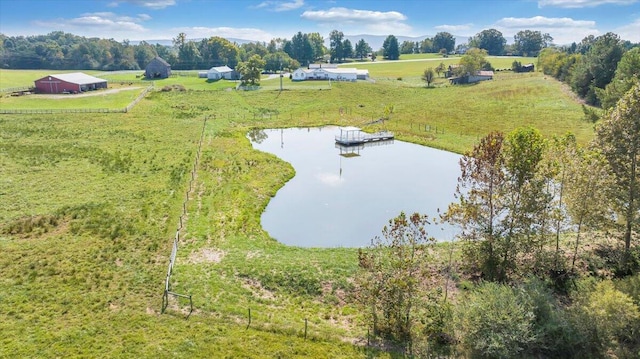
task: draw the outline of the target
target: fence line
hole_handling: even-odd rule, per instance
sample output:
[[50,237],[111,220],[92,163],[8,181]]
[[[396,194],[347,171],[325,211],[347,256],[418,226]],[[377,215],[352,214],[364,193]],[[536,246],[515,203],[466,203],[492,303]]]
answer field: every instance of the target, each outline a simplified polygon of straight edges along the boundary
[[50,114],[73,113],[122,113],[126,112],[125,109],[115,109],[99,108],[97,109],[0,109],[0,114]]
[[124,111],[125,113],[128,112],[143,98],[153,89],[153,85],[149,86],[148,86],[142,93],[138,95],[138,97],[127,106],[125,107]]
[[31,86],[24,86],[22,87],[18,87],[4,88],[0,89],[0,93],[17,92],[30,91],[35,87]]
[[118,109],[101,108],[95,109],[0,109],[0,114],[51,114],[74,113],[127,113],[144,98],[147,94],[153,90],[153,85],[151,85],[146,88],[128,105],[124,108]]
[[184,223],[184,219],[187,214],[187,204],[189,200],[190,194],[194,189],[194,182],[196,175],[205,134],[208,117],[205,117],[204,119],[193,168],[191,171],[191,178],[189,182],[189,187],[185,194],[185,198],[182,205],[182,212],[179,218],[177,229],[174,237],[166,276],[163,296],[161,313],[164,313],[169,303],[169,296],[180,298],[188,298],[190,303],[190,311],[186,318],[190,316],[193,310],[192,296],[183,294],[176,293],[171,290],[171,277],[175,263],[180,239],[180,234],[183,229]]

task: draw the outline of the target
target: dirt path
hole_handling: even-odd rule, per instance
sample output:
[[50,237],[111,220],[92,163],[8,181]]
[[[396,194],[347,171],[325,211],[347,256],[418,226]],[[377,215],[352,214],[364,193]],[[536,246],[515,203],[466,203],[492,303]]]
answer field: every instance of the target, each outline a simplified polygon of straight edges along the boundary
[[118,88],[112,89],[91,91],[89,92],[85,92],[78,94],[51,94],[45,95],[41,94],[37,95],[33,95],[40,98],[53,99],[62,99],[75,98],[97,96],[109,94],[116,93],[123,91],[125,91],[141,89],[143,87],[127,87],[125,88]]

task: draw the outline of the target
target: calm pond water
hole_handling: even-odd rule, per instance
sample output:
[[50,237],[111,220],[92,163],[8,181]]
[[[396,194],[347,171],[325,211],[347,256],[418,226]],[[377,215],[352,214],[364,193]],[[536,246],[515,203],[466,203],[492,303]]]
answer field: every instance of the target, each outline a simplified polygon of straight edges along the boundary
[[[407,215],[416,212],[437,217],[437,209],[444,211],[454,199],[454,193],[460,171],[458,163],[461,155],[395,140],[388,142],[344,149],[335,145],[335,135],[339,134],[338,127],[275,129],[250,133],[249,137],[255,149],[274,154],[295,167],[296,174],[271,200],[261,218],[263,228],[274,238],[287,245],[306,247],[363,247],[369,245],[372,239],[381,235],[382,228],[403,210]],[[451,226],[433,225],[428,228],[429,234],[440,240],[450,240],[455,232]]]

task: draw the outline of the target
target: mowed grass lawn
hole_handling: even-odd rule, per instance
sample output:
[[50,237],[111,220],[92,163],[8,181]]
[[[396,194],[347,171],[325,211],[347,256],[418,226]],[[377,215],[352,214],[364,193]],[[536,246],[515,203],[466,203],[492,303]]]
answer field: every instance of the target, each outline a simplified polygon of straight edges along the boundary
[[[468,151],[480,137],[494,130],[509,131],[520,126],[535,126],[547,137],[572,131],[583,144],[593,137],[593,124],[583,122],[580,104],[556,81],[539,74],[498,73],[495,80],[474,85],[426,87],[392,79],[378,82],[332,83],[331,88],[251,91],[195,89],[152,92],[127,114],[0,115],[0,271],[0,357],[235,357],[346,358],[387,357],[351,343],[366,341],[366,327],[362,326],[362,315],[349,296],[358,263],[357,249],[308,249],[285,246],[270,238],[260,225],[260,215],[273,195],[295,174],[291,166],[272,155],[253,150],[246,134],[249,129],[336,124],[362,126],[365,130],[390,129],[401,139],[460,152]],[[186,320],[187,301],[171,301],[168,314],[160,315],[168,259],[192,170],[205,117],[203,148],[189,201],[172,282],[173,291],[192,295],[196,311]],[[394,107],[388,121],[367,125],[383,116],[386,106]],[[308,326],[308,340],[304,340],[305,318]]]

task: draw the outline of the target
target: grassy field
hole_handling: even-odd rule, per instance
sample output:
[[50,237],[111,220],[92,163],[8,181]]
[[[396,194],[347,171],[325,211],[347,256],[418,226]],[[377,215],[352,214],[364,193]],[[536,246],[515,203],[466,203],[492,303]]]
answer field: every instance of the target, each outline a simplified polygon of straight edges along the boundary
[[[128,114],[0,116],[0,273],[0,357],[181,357],[324,358],[391,357],[352,343],[366,343],[366,329],[349,295],[353,289],[351,278],[357,269],[357,249],[307,249],[283,246],[268,236],[260,227],[260,214],[274,193],[295,174],[291,166],[271,155],[253,150],[245,134],[249,129],[325,125],[358,125],[371,130],[386,128],[396,132],[400,139],[461,152],[468,150],[479,137],[492,130],[508,131],[522,125],[536,126],[546,136],[572,131],[583,144],[593,137],[592,124],[582,122],[580,106],[560,83],[539,74],[498,73],[495,80],[474,85],[426,87],[406,78],[417,75],[405,68],[396,74],[372,83],[333,83],[331,88],[252,91],[202,89],[204,79],[181,77],[164,80]],[[182,234],[172,285],[175,292],[193,295],[195,312],[185,321],[187,302],[172,300],[167,314],[160,314],[168,258],[205,118],[204,141],[193,192],[187,205],[186,231]],[[395,109],[384,124],[365,125],[380,118],[389,104]],[[189,91],[159,91],[166,84],[183,84]],[[305,319],[308,333],[304,339]]]
[[[425,69],[430,67],[435,69],[440,63],[444,63],[446,66],[459,63],[460,57],[454,57],[430,56],[426,57],[421,54],[415,55],[402,55],[399,61],[386,61],[364,62],[351,63],[339,65],[343,67],[354,67],[368,69],[371,77],[375,79],[380,78],[398,78],[413,77],[420,78]],[[488,56],[487,59],[495,69],[511,69],[513,61],[518,61],[523,64],[530,63],[537,63],[537,59],[532,57],[491,56]]]
[[29,95],[13,97],[5,95],[0,100],[0,109],[22,110],[27,109],[109,109],[117,110],[123,109],[138,97],[146,87],[144,83],[128,86],[115,86],[118,92],[112,92],[114,86],[111,86],[109,90],[97,90],[83,94],[67,95]]
[[[330,90],[298,90],[249,92],[233,91],[218,93],[212,97],[206,92],[178,94],[192,103],[206,103],[212,110],[211,115],[251,127],[278,127],[303,126],[310,122],[339,125],[359,125],[371,130],[376,130],[382,127],[396,132],[401,139],[461,153],[469,149],[482,136],[492,130],[509,131],[518,127],[528,125],[536,127],[547,136],[564,134],[568,131],[574,132],[580,142],[585,143],[590,140],[593,134],[592,124],[582,121],[581,107],[558,81],[546,78],[539,73],[527,74],[505,73],[498,73],[495,80],[474,85],[427,88],[423,85],[419,86],[407,79],[351,83],[333,82]],[[373,125],[366,125],[384,116],[384,107],[390,105],[394,107],[390,120]],[[202,100],[196,100],[197,96],[202,96]]]

